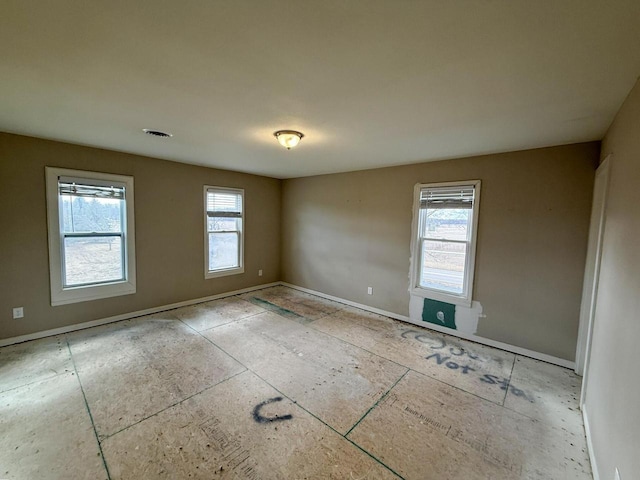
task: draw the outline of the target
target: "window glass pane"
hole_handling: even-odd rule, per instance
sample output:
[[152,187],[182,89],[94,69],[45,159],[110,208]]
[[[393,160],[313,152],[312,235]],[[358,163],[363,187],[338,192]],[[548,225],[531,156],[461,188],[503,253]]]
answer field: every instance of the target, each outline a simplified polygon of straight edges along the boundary
[[94,232],[99,233],[122,232],[121,206],[124,200],[114,199],[107,199],[66,195],[61,195],[62,205],[62,218],[63,232],[67,233],[80,232]]
[[70,238],[64,238],[64,280],[65,286],[73,286],[124,280],[124,268],[122,256],[122,236],[109,236],[107,237]]
[[238,249],[239,235],[234,232],[230,233],[209,233],[209,271],[220,269],[239,267]]
[[464,274],[466,255],[466,243],[457,243],[442,241],[435,241],[425,240],[422,244],[422,249],[420,275],[420,286],[422,287],[435,289],[460,295],[464,293]]
[[472,216],[473,209],[460,209],[444,208],[442,209],[426,209],[423,236],[429,238],[457,240],[467,241],[470,232],[469,221]]
[[221,217],[208,217],[207,223],[209,232],[222,231],[239,231],[238,224],[239,219],[235,218]]

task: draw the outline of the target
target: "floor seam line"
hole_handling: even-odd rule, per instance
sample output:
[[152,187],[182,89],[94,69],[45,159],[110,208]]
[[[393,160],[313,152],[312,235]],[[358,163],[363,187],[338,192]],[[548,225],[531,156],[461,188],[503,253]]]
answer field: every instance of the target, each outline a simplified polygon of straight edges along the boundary
[[[332,316],[333,314],[343,310],[349,305],[338,302],[334,302],[340,305],[345,305],[345,307],[340,308],[333,312],[327,313],[323,311],[324,315],[318,318],[312,319],[296,312],[280,306],[274,303],[267,300],[262,299],[258,297],[251,297],[253,298],[278,308],[278,309],[295,315],[300,318],[304,319],[309,322],[303,325],[307,326],[317,320],[328,317]],[[270,311],[290,320],[292,320],[285,316],[274,310],[270,310],[264,309]],[[302,303],[291,302],[295,305],[298,305]],[[318,298],[323,298],[316,296],[318,295],[308,294]],[[254,305],[256,304],[245,299],[245,300]]]
[[504,407],[511,383],[514,368],[516,363],[517,355],[514,355],[514,358],[506,387],[505,388],[505,394],[501,404],[502,407]]
[[[354,347],[362,350],[374,356],[385,360],[396,365],[400,366],[404,368],[411,368],[408,366],[402,364],[366,349],[360,346],[356,345],[341,338],[313,327],[313,323],[318,320],[330,317],[334,314],[332,313],[316,319],[310,321],[309,323],[303,324],[295,320],[282,315],[279,315],[284,319],[292,321],[306,327],[312,328],[316,332],[326,335],[332,338]],[[301,316],[301,318],[307,318],[302,316]]]
[[254,305],[259,306],[267,311],[277,314],[285,318],[288,318],[283,315],[281,315],[279,311],[283,311],[290,314],[294,315],[295,317],[302,318],[306,319],[306,317],[286,308],[282,307],[267,300],[262,299],[257,297],[252,297],[252,299],[257,300],[274,308],[273,309],[265,308],[258,304],[250,301],[251,300],[245,300]]
[[[315,331],[342,342],[346,344],[364,351],[376,357],[377,357],[401,367],[410,369],[410,367],[389,359],[381,355],[377,354],[357,345],[351,343],[338,337],[313,327],[312,326],[315,319],[306,324],[302,324],[293,319],[286,317],[270,310],[265,310],[265,312],[275,313],[286,320],[292,321],[304,327],[310,327]],[[185,323],[188,326],[208,340],[219,348],[219,346],[202,334],[206,330],[198,331],[192,327]],[[331,317],[332,314],[328,314],[315,320],[317,320],[324,318]],[[225,325],[227,325],[235,322],[230,322]],[[209,331],[217,327],[212,327]],[[258,314],[250,316],[252,317],[258,315]],[[305,318],[307,317],[299,316],[301,318]],[[249,317],[245,317],[244,319],[251,318]],[[226,352],[224,352],[231,356],[231,355]],[[232,356],[232,358],[236,358]]]
[[[313,322],[302,326],[311,328],[315,331],[323,334],[356,348],[360,349],[374,356],[409,370],[405,374],[409,371],[414,372],[443,384],[461,391],[480,399],[502,407],[504,405],[499,402],[490,400],[463,389],[461,387],[447,383],[439,379],[418,371],[406,365],[401,364],[356,345],[335,336],[313,327]],[[203,335],[192,327],[187,324],[186,325],[201,335],[207,340],[249,370],[257,375],[258,374],[223,349],[209,338]],[[294,320],[279,314],[280,317],[294,322],[300,324]],[[515,354],[514,356],[514,362],[512,365],[512,372],[515,364]],[[330,317],[332,315],[328,315],[322,318]],[[272,385],[265,381],[267,383],[274,388]]]
[[[308,327],[319,333],[323,334],[356,348],[360,349],[374,356],[429,378],[439,382],[443,384],[474,396],[478,398],[489,402],[499,406],[504,406],[499,402],[490,400],[463,389],[461,387],[447,383],[439,379],[418,371],[409,366],[402,364],[383,356],[370,351],[364,348],[349,342],[336,336],[313,327],[313,321],[302,326]],[[253,371],[240,362],[235,358],[210,339],[203,335],[192,327],[186,324],[195,331],[200,334],[211,343],[222,350],[226,354],[240,363],[254,373]],[[279,314],[278,315],[285,319],[303,325],[295,320]],[[331,314],[321,318],[331,317],[334,314]],[[269,310],[265,310],[272,313],[276,313]],[[514,357],[514,365],[515,363],[515,355]]]
[[[375,461],[391,472],[395,475],[404,480],[404,478],[387,465],[354,442],[354,441],[346,437],[346,434],[343,434],[327,423],[319,417],[301,405],[295,400],[290,397],[269,382],[253,370],[249,369],[256,376],[272,388],[295,404],[298,407],[307,413],[344,439],[353,445]],[[401,378],[409,372],[407,371]]]
[[103,450],[101,441],[96,428],[95,424],[86,396],[73,355],[68,338],[67,338],[65,334],[65,339],[75,374],[77,381],[81,391],[85,406],[87,412],[91,423],[92,427],[98,446],[103,465],[105,469],[107,475],[107,479],[111,480],[111,476]]
[[375,407],[379,405],[380,402],[384,400],[395,386],[409,373],[410,370],[407,366],[407,369],[394,383],[364,414],[344,435],[345,438],[354,430]]
[[405,480],[405,478],[394,470],[388,466],[375,456],[356,443],[352,440],[346,437],[344,437],[344,438],[358,449],[371,458],[375,461],[382,465],[399,478],[403,480]]
[[[317,332],[322,333],[343,342],[356,348],[358,348],[370,354],[407,369],[448,386],[452,387],[486,401],[488,401],[499,406],[503,406],[500,402],[494,401],[480,396],[472,392],[467,391],[460,387],[446,382],[442,380],[419,371],[407,365],[402,364],[357,345],[354,344],[324,331],[313,327],[311,322],[308,326]],[[514,365],[515,363],[515,355],[514,357]],[[512,365],[512,372],[513,370],[513,363]]]
[[[323,297],[313,293],[307,292],[298,288],[294,286],[281,284],[280,286],[294,290],[295,290],[304,294],[323,299],[323,300],[335,303],[340,305],[344,305],[344,308],[340,309],[343,310],[350,307],[358,309],[363,310],[362,308],[356,307],[352,305],[335,300]],[[274,288],[272,287],[265,287],[268,288]]]
[[[398,474],[391,468],[358,445],[314,414],[305,408],[296,401],[277,388],[256,372],[240,361],[210,339],[202,335],[190,326],[186,325],[195,331],[212,344],[218,348],[227,355],[236,361],[257,377],[290,401],[334,432],[352,444],[375,461],[391,472],[395,475],[404,480],[403,477]],[[403,376],[407,374],[409,370],[409,368]]]
[[[360,349],[370,354],[404,368],[412,368],[403,364],[402,364],[376,353],[369,350],[365,348],[352,343],[319,329],[312,326],[314,322],[312,322],[306,326],[312,328],[317,332],[322,333],[340,341],[344,343]],[[326,316],[331,318],[331,315]],[[326,318],[325,316],[321,318]]]
[[440,383],[449,387],[454,388],[460,391],[473,396],[484,401],[491,403],[498,406],[503,406],[498,402],[494,401],[481,396],[475,393],[467,391],[462,388],[458,386],[447,383],[440,379],[433,377],[409,367],[408,367],[411,371],[425,377],[436,381]]
[[218,386],[239,375],[249,370],[243,365],[245,369],[230,376],[224,379],[219,382],[209,386],[181,400],[158,411],[127,426],[115,432],[108,435],[102,437],[102,441],[112,437],[130,428],[139,424],[164,412],[169,409],[174,407],[208,390]]
[[36,380],[35,380],[31,382],[19,385],[6,390],[0,391],[0,395],[2,395],[8,392],[12,392],[14,390],[25,387],[33,385],[37,383],[46,381],[51,380],[61,375],[63,375],[67,373],[70,373],[70,371],[66,371],[64,372],[58,373],[54,375]]
[[249,367],[235,357],[229,353],[224,349],[218,345],[211,339],[196,330],[192,327],[187,324],[184,325],[186,325],[203,338],[208,342],[217,348],[225,354],[231,358],[246,369],[254,373]]
[[177,319],[197,332],[200,333],[212,330],[219,327],[228,325],[244,320],[248,319],[257,315],[260,315],[264,313],[268,312],[268,310],[264,310],[264,312],[260,312],[243,317],[239,318],[211,327],[202,330],[198,330],[191,326],[183,320],[179,318]]
[[360,349],[374,356],[414,372],[443,384],[479,398],[500,406],[503,406],[500,402],[491,400],[452,384],[445,382],[445,381],[414,369],[410,366],[399,363],[386,357],[375,353],[367,349],[351,343],[338,337],[315,328],[313,329],[317,332],[322,333],[356,348]]

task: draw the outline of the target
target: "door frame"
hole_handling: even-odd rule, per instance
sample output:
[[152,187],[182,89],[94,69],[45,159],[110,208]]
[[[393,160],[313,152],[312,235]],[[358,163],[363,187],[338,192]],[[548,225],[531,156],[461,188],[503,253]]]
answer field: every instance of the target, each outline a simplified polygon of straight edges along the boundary
[[580,405],[584,402],[590,356],[592,334],[597,300],[603,237],[606,218],[606,209],[611,159],[611,155],[608,155],[596,170],[594,185],[591,217],[589,231],[588,245],[583,286],[577,346],[576,351],[576,362],[575,373],[583,376],[583,380]]

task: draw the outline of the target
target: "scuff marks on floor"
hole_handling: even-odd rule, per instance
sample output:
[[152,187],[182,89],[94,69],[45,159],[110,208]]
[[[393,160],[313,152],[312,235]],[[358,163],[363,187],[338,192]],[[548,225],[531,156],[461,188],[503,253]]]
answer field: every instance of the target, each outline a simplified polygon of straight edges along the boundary
[[244,298],[250,302],[263,308],[266,310],[273,312],[283,317],[296,320],[309,320],[304,318],[303,316],[285,308],[279,306],[266,300],[264,300],[256,296],[248,296]]

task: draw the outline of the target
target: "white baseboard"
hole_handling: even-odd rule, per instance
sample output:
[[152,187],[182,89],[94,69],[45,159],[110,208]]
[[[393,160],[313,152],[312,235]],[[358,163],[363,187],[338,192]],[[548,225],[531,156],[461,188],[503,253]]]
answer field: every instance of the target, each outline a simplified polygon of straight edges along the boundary
[[280,282],[281,285],[295,289],[304,292],[351,306],[367,311],[403,321],[409,321],[408,317],[384,310],[351,301],[338,297],[330,295],[317,291],[285,282]]
[[281,281],[272,283],[259,285],[229,292],[184,301],[123,314],[81,323],[10,338],[0,339],[0,347],[67,333],[93,327],[115,322],[174,309],[195,304],[245,293],[274,286],[280,285]]
[[593,446],[591,434],[586,407],[586,405],[582,403],[581,408],[586,438],[587,444],[588,454],[590,461],[593,478],[595,480],[599,480],[599,473],[596,462],[596,459]]
[[280,282],[280,284],[298,290],[355,307],[363,310],[382,315],[446,334],[503,350],[520,355],[543,361],[552,364],[571,369],[575,369],[575,362],[501,342],[470,334],[466,334],[461,332],[437,325],[425,322],[417,322],[413,321],[407,316],[401,315],[337,297],[320,292],[284,282]]
[[429,329],[514,353],[571,369],[575,368],[575,363],[567,360],[478,336],[467,334],[433,324],[414,322],[408,317],[320,292],[284,282],[274,282],[238,290],[180,302],[95,320],[34,333],[0,340],[0,347],[23,342],[62,334],[128,319],[151,314],[235,295],[279,285],[285,286],[331,300],[395,319],[420,326]]

